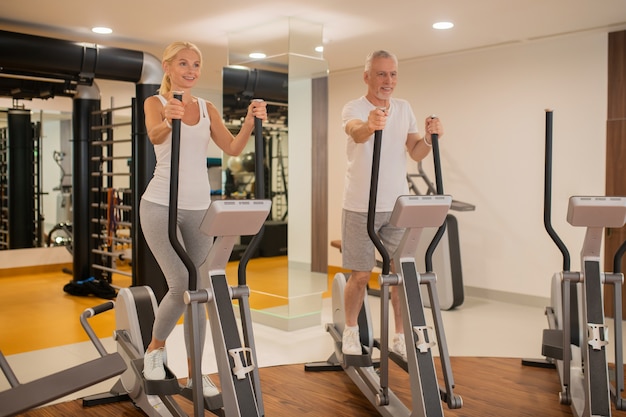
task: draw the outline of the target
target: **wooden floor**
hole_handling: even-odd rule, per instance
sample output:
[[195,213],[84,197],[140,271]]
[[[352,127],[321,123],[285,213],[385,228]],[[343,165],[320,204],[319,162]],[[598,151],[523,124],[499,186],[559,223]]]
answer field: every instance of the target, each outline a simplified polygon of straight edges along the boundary
[[[473,417],[556,417],[573,416],[569,407],[559,404],[558,396],[559,386],[557,374],[554,370],[522,367],[520,360],[516,358],[455,358],[451,360],[455,375],[456,393],[463,397],[463,407],[454,411],[444,407],[444,416]],[[305,372],[303,365],[288,365],[260,369],[261,383],[266,414],[270,417],[373,417],[379,415],[344,372]],[[30,417],[71,416],[103,417],[108,416],[140,416],[145,415],[129,403],[123,403],[83,408],[80,400],[69,402],[30,411],[22,415]],[[390,371],[390,383],[393,391],[409,408],[408,376],[393,364]],[[181,406],[188,413],[192,413],[191,403],[181,398]],[[626,413],[614,411],[614,417],[625,417]],[[214,414],[204,412],[208,417]]]

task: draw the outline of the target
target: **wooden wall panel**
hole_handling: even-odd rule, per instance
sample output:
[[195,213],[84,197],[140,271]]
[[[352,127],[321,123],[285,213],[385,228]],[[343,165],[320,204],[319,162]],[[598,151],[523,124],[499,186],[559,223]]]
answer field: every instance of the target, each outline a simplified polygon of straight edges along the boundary
[[[606,155],[606,195],[619,196],[626,196],[626,31],[609,33],[608,42],[607,126]],[[626,227],[619,229],[607,229],[605,243],[605,270],[611,271],[613,267],[613,258],[616,251],[626,238]],[[613,287],[608,284],[605,288],[605,311],[608,316],[613,314]],[[626,305],[623,301],[622,317],[626,317]],[[622,301],[626,295],[626,288],[622,289]],[[622,262],[626,268],[626,259],[622,259]]]
[[328,235],[328,145],[328,77],[314,78],[312,84],[312,165],[311,169],[312,187],[311,252],[311,271],[316,272],[327,273],[328,264],[328,248],[329,244]]
[[609,121],[622,119],[626,119],[626,31],[609,33],[608,42],[608,111],[607,113]]

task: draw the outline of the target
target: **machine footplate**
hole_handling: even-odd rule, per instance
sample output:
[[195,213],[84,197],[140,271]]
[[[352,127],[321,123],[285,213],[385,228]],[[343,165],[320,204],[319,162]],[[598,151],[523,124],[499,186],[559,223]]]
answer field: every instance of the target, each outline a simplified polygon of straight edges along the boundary
[[[204,397],[204,407],[206,410],[213,411],[219,410],[223,408],[223,401],[222,396],[223,395],[219,394],[211,397]],[[184,397],[193,402],[193,392],[191,388],[181,387],[180,394]]]
[[543,329],[542,348],[542,354],[546,357],[558,360],[563,360],[563,331],[555,329]]
[[138,376],[143,381],[145,393],[149,395],[174,395],[180,393],[180,387],[176,376],[165,366],[166,376],[165,380],[147,380],[143,378],[143,358],[138,359],[135,359],[131,362],[133,369]]
[[343,363],[345,367],[368,367],[373,366],[372,360],[370,355],[366,354],[360,355],[343,355]]

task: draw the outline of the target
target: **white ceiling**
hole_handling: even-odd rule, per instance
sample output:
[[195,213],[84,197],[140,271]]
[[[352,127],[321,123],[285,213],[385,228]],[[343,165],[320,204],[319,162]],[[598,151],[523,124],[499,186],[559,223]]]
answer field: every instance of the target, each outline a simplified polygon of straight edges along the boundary
[[[209,65],[212,55],[225,59],[229,34],[272,22],[279,18],[290,17],[321,24],[323,28],[324,56],[331,72],[361,66],[367,53],[374,49],[389,49],[402,60],[531,41],[558,36],[569,36],[580,32],[597,31],[608,32],[626,29],[626,0],[405,0],[391,1],[353,0],[266,0],[258,2],[235,0],[224,1],[208,0],[98,0],[70,0],[56,1],[34,0],[2,0],[0,8],[0,29],[43,36],[146,51],[160,58],[163,47],[173,40],[188,40],[200,46]],[[431,24],[442,19],[454,22],[455,28],[448,31],[433,30]],[[109,26],[115,31],[111,36],[96,35],[90,32],[91,26]]]

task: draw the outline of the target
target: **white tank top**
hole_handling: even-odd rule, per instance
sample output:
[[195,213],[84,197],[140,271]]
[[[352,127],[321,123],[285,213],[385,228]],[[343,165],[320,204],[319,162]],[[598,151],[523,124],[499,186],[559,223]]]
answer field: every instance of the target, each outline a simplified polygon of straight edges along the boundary
[[[189,210],[203,210],[208,208],[211,200],[211,194],[207,166],[207,151],[210,140],[210,121],[205,100],[198,98],[198,103],[200,111],[200,117],[198,123],[194,125],[181,124],[178,200],[178,208]],[[148,185],[142,197],[148,201],[163,205],[169,205],[171,154],[171,143],[172,137],[171,132],[163,143],[154,145],[154,149],[156,157],[156,164],[153,176]],[[167,100],[159,94],[159,98],[164,105]]]

